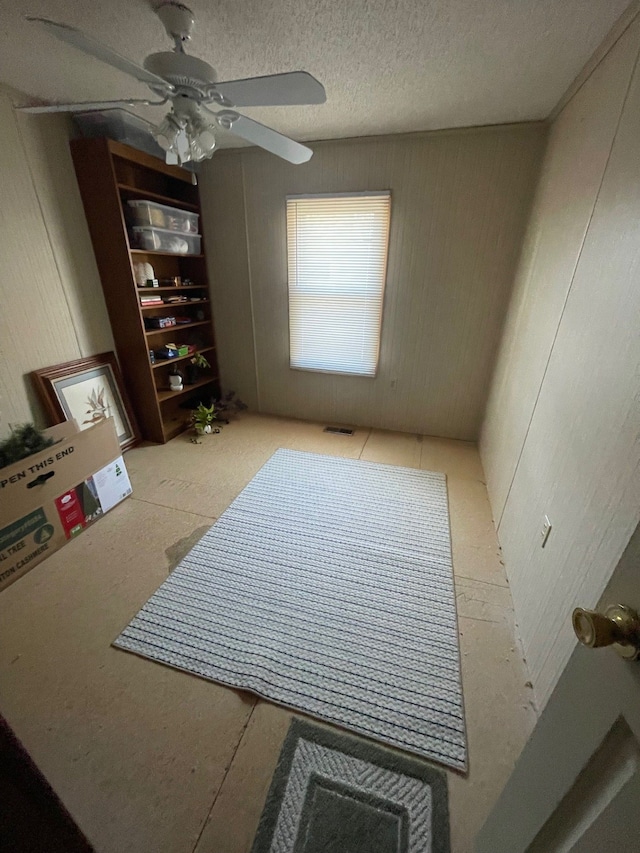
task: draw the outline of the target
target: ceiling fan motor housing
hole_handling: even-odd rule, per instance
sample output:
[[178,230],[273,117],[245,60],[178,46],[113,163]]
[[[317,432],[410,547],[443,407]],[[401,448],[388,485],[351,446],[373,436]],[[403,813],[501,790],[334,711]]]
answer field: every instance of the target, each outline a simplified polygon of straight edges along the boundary
[[183,42],[191,39],[191,34],[194,27],[195,21],[193,12],[186,6],[180,3],[174,2],[165,2],[156,7],[155,11],[163,24],[167,33],[172,40]]
[[148,55],[143,63],[145,69],[161,77],[175,87],[193,91],[193,96],[197,99],[208,93],[209,88],[217,82],[217,75],[214,69],[207,63],[199,58],[178,52],[164,51]]

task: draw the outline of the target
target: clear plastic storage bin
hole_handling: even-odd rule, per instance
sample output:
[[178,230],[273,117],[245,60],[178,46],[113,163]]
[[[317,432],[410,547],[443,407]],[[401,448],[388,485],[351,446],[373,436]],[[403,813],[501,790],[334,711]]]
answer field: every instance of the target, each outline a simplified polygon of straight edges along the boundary
[[133,226],[132,231],[132,242],[135,248],[145,249],[151,251],[160,251],[185,255],[196,255],[201,253],[201,237],[197,234],[190,234],[148,226]]
[[197,234],[199,214],[190,212],[147,200],[129,200],[128,204],[131,210],[133,224],[137,226],[150,226],[184,233]]

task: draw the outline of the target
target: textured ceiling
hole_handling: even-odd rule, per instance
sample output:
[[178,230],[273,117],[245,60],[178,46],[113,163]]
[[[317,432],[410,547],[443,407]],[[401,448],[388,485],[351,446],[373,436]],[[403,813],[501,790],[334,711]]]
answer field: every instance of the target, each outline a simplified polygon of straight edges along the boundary
[[[322,81],[327,89],[327,104],[318,106],[245,110],[248,114],[300,140],[356,136],[530,120],[545,118],[628,4],[628,0],[295,0],[186,0],[196,15],[196,30],[187,51],[212,63],[223,80],[304,68]],[[43,100],[95,100],[148,95],[147,87],[85,56],[22,20],[25,14],[38,15],[72,24],[139,62],[149,53],[171,47],[149,0],[104,0],[100,3],[75,0],[0,0],[0,81]],[[159,112],[146,109],[146,118],[157,118]]]

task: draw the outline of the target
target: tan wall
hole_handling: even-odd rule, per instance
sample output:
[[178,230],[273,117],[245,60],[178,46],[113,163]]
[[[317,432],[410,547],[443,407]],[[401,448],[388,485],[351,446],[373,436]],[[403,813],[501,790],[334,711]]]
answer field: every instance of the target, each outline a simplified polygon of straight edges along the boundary
[[[491,372],[544,143],[545,128],[534,124],[426,134],[337,141],[317,144],[310,163],[296,167],[255,149],[220,153],[206,167],[200,182],[222,377],[226,387],[235,389],[253,408],[277,414],[469,439],[477,438]],[[375,379],[291,371],[289,361],[285,220],[286,194],[391,189],[392,193],[391,235],[379,371]]]
[[[640,75],[634,70],[640,46],[640,22],[636,20],[566,106],[553,125],[495,371],[481,437],[481,450],[491,499],[512,590],[518,624],[539,701],[543,705],[575,645],[569,618],[573,607],[595,605],[640,515],[639,439],[640,313]],[[539,532],[546,512],[554,526],[546,548],[541,549]]]
[[43,422],[40,407],[33,395],[28,374],[31,370],[111,349],[113,345],[106,309],[68,147],[70,120],[62,116],[42,117],[15,115],[8,91],[0,89],[0,256],[2,260],[0,271],[0,435],[7,433],[9,424],[32,420]]

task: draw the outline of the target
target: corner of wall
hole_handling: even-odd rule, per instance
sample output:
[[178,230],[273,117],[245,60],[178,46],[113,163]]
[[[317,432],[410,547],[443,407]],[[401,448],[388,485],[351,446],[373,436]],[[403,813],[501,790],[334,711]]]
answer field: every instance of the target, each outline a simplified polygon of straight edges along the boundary
[[245,203],[243,151],[223,151],[218,158],[205,163],[200,182],[200,191],[202,210],[202,229],[207,249],[207,261],[212,301],[218,360],[223,384],[226,390],[234,390],[252,410],[258,410],[258,398],[254,327]]
[[3,308],[1,316],[4,364],[0,379],[0,429],[6,431],[10,423],[32,420],[42,423],[42,413],[31,388],[29,371],[112,347],[109,323],[68,150],[69,127],[67,117],[29,117],[15,114],[12,101],[23,98],[19,93],[0,86],[0,170],[3,188],[1,200],[3,227],[0,233],[0,247],[3,259],[3,274],[0,286]]

